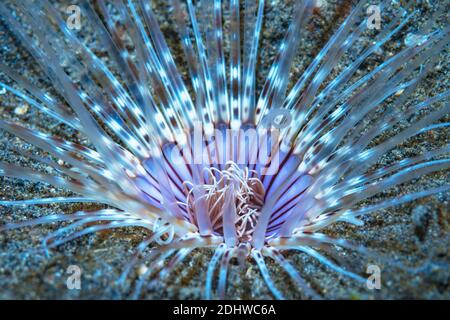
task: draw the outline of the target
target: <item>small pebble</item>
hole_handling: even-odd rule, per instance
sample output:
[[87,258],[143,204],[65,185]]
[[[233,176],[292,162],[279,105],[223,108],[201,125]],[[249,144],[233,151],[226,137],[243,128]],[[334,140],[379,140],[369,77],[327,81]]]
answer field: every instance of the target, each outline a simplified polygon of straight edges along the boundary
[[139,276],[141,276],[145,274],[147,272],[148,268],[145,264],[141,264],[138,269],[137,272]]
[[14,113],[17,115],[23,115],[27,113],[29,108],[28,104],[21,104],[21,105],[17,107],[14,109]]

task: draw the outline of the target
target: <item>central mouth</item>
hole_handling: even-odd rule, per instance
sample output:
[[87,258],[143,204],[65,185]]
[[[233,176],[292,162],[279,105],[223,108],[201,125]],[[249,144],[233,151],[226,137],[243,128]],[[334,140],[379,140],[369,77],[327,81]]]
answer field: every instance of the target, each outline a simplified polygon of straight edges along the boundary
[[[306,221],[314,210],[310,207],[316,203],[311,193],[305,194],[315,179],[310,174],[300,169],[301,160],[299,156],[283,149],[283,145],[279,143],[276,136],[267,135],[250,128],[240,133],[227,131],[220,127],[213,138],[202,144],[196,141],[195,134],[188,136],[187,142],[167,143],[160,155],[152,156],[143,162],[142,173],[136,174],[133,178],[137,188],[145,198],[145,202],[163,210],[190,226],[203,237],[218,236],[229,247],[243,245],[260,249],[268,241],[276,235],[287,236],[298,226]],[[179,234],[184,234],[182,229]]]
[[[196,202],[204,199],[214,232],[223,235],[224,233],[224,217],[228,214],[224,211],[229,211],[233,220],[236,231],[237,239],[240,243],[251,242],[253,232],[264,203],[265,193],[264,187],[255,170],[252,170],[245,166],[239,165],[229,160],[221,169],[213,167],[203,169],[204,173],[204,183],[195,185],[190,182],[185,182],[184,184],[188,190],[185,205],[191,216],[195,217]],[[195,188],[202,194],[198,199],[194,195]]]

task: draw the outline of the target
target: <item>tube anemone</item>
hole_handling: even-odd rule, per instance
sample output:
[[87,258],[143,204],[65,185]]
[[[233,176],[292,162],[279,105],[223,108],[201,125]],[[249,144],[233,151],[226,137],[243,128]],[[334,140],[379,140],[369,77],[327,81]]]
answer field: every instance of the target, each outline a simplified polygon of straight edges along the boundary
[[[266,264],[270,259],[281,267],[306,297],[321,298],[283,253],[288,250],[301,251],[340,274],[365,284],[366,279],[329,258],[330,253],[338,247],[371,257],[381,257],[367,249],[341,238],[333,238],[322,231],[338,221],[362,226],[362,217],[378,210],[449,190],[448,184],[360,206],[362,202],[385,190],[430,173],[449,169],[448,145],[386,166],[379,159],[408,139],[430,131],[447,130],[448,122],[438,122],[448,114],[448,90],[419,101],[408,99],[420,82],[436,64],[439,54],[448,48],[449,27],[425,32],[420,41],[404,47],[371,69],[362,70],[361,66],[384,45],[398,35],[419,12],[393,6],[385,0],[380,7],[396,13],[365,47],[358,42],[368,27],[367,1],[359,2],[288,91],[290,70],[315,6],[314,0],[297,1],[293,9],[293,17],[258,97],[255,89],[258,52],[264,13],[264,1],[171,1],[172,15],[183,49],[188,76],[184,77],[177,67],[149,2],[137,0],[92,3],[81,0],[82,14],[107,52],[107,61],[78,37],[57,10],[47,1],[19,1],[0,3],[0,16],[10,30],[35,59],[53,86],[52,92],[44,90],[2,61],[0,71],[8,80],[0,86],[86,138],[90,145],[82,145],[6,120],[0,120],[0,128],[47,152],[45,157],[15,150],[51,167],[57,174],[44,173],[12,163],[0,162],[0,176],[48,183],[72,191],[77,196],[20,200],[1,200],[1,206],[77,202],[94,202],[107,205],[107,209],[48,215],[32,220],[1,225],[1,231],[56,222],[71,222],[44,237],[41,248],[47,251],[72,239],[107,229],[137,226],[148,230],[149,236],[139,244],[133,257],[125,267],[119,282],[123,283],[138,262],[148,265],[136,284],[132,296],[137,299],[146,284],[160,281],[183,262],[194,249],[213,248],[211,260],[204,262],[207,269],[204,292],[206,298],[225,298],[231,262],[237,260],[242,265],[255,264],[275,299],[284,296],[273,280]],[[349,64],[342,66],[338,62],[352,50]],[[376,139],[387,132],[393,133],[382,142]],[[409,126],[393,131],[406,120]],[[383,113],[378,112],[388,103],[390,108]]]

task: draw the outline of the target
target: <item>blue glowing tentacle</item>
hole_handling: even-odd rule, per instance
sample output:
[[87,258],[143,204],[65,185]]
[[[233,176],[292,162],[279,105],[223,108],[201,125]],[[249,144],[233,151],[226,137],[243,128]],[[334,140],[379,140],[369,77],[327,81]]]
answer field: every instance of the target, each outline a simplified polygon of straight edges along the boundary
[[301,229],[297,229],[293,235],[289,237],[280,237],[269,240],[268,243],[270,247],[278,248],[280,250],[286,250],[295,247],[299,246],[306,247],[315,247],[319,248],[325,245],[334,245],[357,252],[361,254],[366,254],[370,253],[367,248],[342,238],[333,238],[325,234],[316,232],[312,233],[304,233]]
[[126,279],[133,268],[143,257],[141,257],[144,251],[148,248],[151,243],[155,242],[156,239],[160,237],[170,229],[170,227],[166,226],[159,229],[149,237],[140,242],[137,246],[130,261],[125,265],[121,274],[116,283],[120,286],[124,286]]
[[298,214],[297,210],[299,207],[303,209],[307,207],[307,202],[309,202],[307,194],[307,189],[309,188],[313,181],[312,177],[307,175],[300,175],[300,177],[293,182],[293,183],[276,202],[273,207],[271,216],[269,222],[268,226],[268,230],[274,226],[286,220],[290,215],[294,214]]
[[16,229],[32,226],[43,224],[47,224],[57,222],[69,221],[73,221],[81,219],[84,219],[88,217],[93,218],[99,218],[112,216],[116,216],[119,218],[128,218],[131,216],[124,212],[119,212],[114,209],[104,209],[106,210],[90,211],[79,211],[72,214],[55,214],[44,216],[39,218],[31,219],[25,221],[12,223],[8,223],[0,226],[0,231]]
[[[373,172],[369,174],[363,174],[353,177],[333,186],[333,190],[334,189],[344,188],[349,186],[356,187],[369,182],[373,182],[390,174],[396,171],[401,170],[424,161],[440,155],[447,154],[450,152],[450,145],[435,151],[426,152],[419,156],[404,159],[390,166],[378,169]],[[326,189],[326,193],[331,190]],[[318,194],[319,198],[322,194]]]
[[217,264],[219,260],[222,256],[226,250],[227,246],[223,243],[219,245],[215,251],[213,256],[208,264],[208,267],[206,275],[205,294],[204,292],[205,298],[205,299],[209,300],[212,299],[212,285],[214,273]]
[[125,85],[138,105],[147,107],[152,104],[149,101],[148,89],[143,86],[138,77],[137,69],[136,65],[133,61],[128,50],[121,39],[113,19],[108,12],[104,0],[97,1],[99,10],[104,17],[106,26],[102,23],[100,18],[93,6],[89,1],[84,0],[81,4],[88,19],[101,34],[100,39],[105,47],[106,51],[110,53],[121,73],[125,78]]
[[117,160],[117,162],[113,161],[106,162],[113,174],[118,174],[122,175],[122,168],[118,165],[122,160],[111,150],[119,148],[109,140],[106,134],[87,110],[83,104],[78,92],[60,65],[56,64],[51,64],[45,63],[49,60],[58,61],[57,57],[50,47],[45,36],[42,35],[42,30],[36,30],[41,36],[41,40],[45,53],[39,48],[35,44],[18,23],[7,10],[3,4],[0,4],[0,11],[5,14],[3,16],[15,32],[15,33],[26,45],[29,50],[41,65],[43,69],[53,81],[54,84],[69,103],[79,118],[85,133],[96,147],[98,151],[104,155]]
[[[179,249],[192,249],[204,247],[216,247],[222,243],[222,239],[213,237],[205,238],[200,237],[196,236],[189,236],[187,235],[173,242],[157,248],[152,250],[148,256],[144,257],[145,260],[153,260],[145,273],[141,275],[132,296],[136,300],[140,294],[142,287],[145,283],[150,275],[154,272],[157,267],[162,265],[165,259]],[[155,260],[155,256],[161,256],[156,259]]]
[[[354,167],[350,171],[347,176],[350,180],[356,177],[366,170],[372,165],[384,154],[395,147],[398,143],[419,134],[423,133],[427,129],[436,129],[435,125],[436,126],[442,126],[442,124],[433,125],[429,126],[429,124],[437,120],[440,117],[438,116],[429,120],[426,118],[423,119],[420,124],[415,125],[401,132],[389,140],[375,147],[362,151],[359,156],[355,158]],[[447,111],[436,112],[439,115],[444,114],[449,111],[447,107]],[[433,114],[429,115],[433,117]]]
[[177,204],[177,199],[175,195],[174,189],[171,184],[168,177],[167,172],[162,164],[163,163],[162,159],[158,158],[149,158],[144,165],[147,171],[153,173],[157,180],[160,188],[160,194],[159,194],[162,199],[162,205],[166,210],[170,214],[178,218],[182,218],[182,214],[180,208]]
[[[417,83],[418,79],[414,79],[402,84],[398,84],[410,75],[410,68],[414,68],[418,66],[423,59],[428,58],[423,52],[417,60],[409,61],[406,68],[387,81],[387,73],[381,75],[370,86],[372,90],[363,90],[333,112],[331,116],[334,121],[345,113],[349,109],[367,99],[369,92],[378,92],[378,95],[371,94],[369,102],[365,102],[360,110],[351,117],[345,118],[341,124],[320,137],[317,144],[310,148],[306,153],[302,169],[307,171],[307,168],[318,164],[337,147],[339,143],[348,132],[353,129],[356,124],[370,111],[384,101],[390,96],[399,90],[406,88]],[[429,61],[423,69],[422,74],[432,65],[433,61]],[[445,45],[445,41],[440,45]],[[435,46],[431,50],[437,49]]]
[[[155,283],[167,277],[188,255],[194,248],[182,248],[175,253],[172,258],[168,261],[166,265],[159,263],[148,270],[149,272],[145,277],[140,279],[140,282],[143,283],[142,280],[148,281],[149,278],[151,278],[149,285],[150,286]],[[162,261],[160,258],[159,260],[161,263]],[[166,258],[169,256],[167,254]]]
[[214,74],[215,76],[215,88],[214,92],[216,93],[216,108],[218,111],[218,117],[216,123],[224,122],[229,123],[230,119],[229,99],[227,89],[226,72],[226,68],[223,45],[222,13],[222,0],[215,0],[213,1],[207,0],[214,3],[213,10],[213,33],[210,38],[212,43],[211,46],[214,46],[217,56],[215,60],[211,60],[210,63],[214,66],[215,70]]
[[[436,40],[441,40],[435,46],[434,51],[446,44],[442,39],[446,32],[437,31],[429,36],[427,40],[419,46],[406,48],[399,53],[389,59],[378,66],[372,71],[341,92],[333,99],[328,99],[325,105],[321,107],[319,111],[310,121],[307,126],[297,138],[297,144],[296,148],[301,149],[305,149],[309,145],[316,141],[319,134],[332,125],[343,116],[350,106],[348,103],[343,105],[338,108],[330,115],[329,114],[333,107],[342,99],[348,96],[357,89],[362,87],[375,77],[380,75],[385,70],[393,70],[399,67],[406,61],[417,55],[421,55],[425,60],[429,54],[424,54],[422,51],[428,47]],[[413,88],[418,81],[411,82]],[[425,75],[425,70],[422,69],[421,76]],[[372,91],[367,89],[362,92]],[[303,117],[307,117],[305,111]],[[403,74],[408,75],[405,71]],[[429,62],[427,65],[430,66]]]
[[[218,35],[220,37],[221,35],[216,34],[215,7],[215,0],[201,0],[195,2],[196,10],[197,24],[205,49],[208,68],[211,79],[212,85],[215,86],[218,84],[218,71],[219,69],[217,65],[219,58],[218,48],[216,44]],[[217,108],[218,100],[218,95],[215,89],[213,91],[214,104]]]
[[[365,60],[391,38],[396,33],[403,28],[406,24],[416,13],[415,11],[405,18],[399,17],[395,19],[387,25],[377,37],[372,45],[359,55],[358,58],[347,67],[335,78],[329,83],[325,89],[320,92],[314,100],[314,102],[308,110],[302,111],[306,114],[301,118],[305,118],[326,98],[327,102],[340,99],[344,95],[340,94],[338,99],[335,94],[343,92],[339,90],[351,77]],[[289,108],[294,102],[293,98],[287,98],[288,103],[286,107]],[[332,38],[323,50],[325,49],[336,41]],[[320,60],[314,62],[310,67],[314,65],[316,69]],[[302,79],[298,83],[303,83],[302,88],[307,79]],[[320,54],[314,59],[318,59],[322,56]],[[294,94],[298,95],[298,89]],[[347,20],[344,24],[349,22]],[[391,27],[396,26],[395,29]],[[399,26],[397,25],[400,20]],[[293,91],[291,95],[294,95]],[[332,37],[338,36],[336,35]]]
[[[62,228],[48,236],[44,239],[43,244],[44,242],[43,248],[50,249],[85,235],[105,230],[111,230],[115,228],[133,227],[137,227],[150,228],[150,223],[145,221],[131,218],[122,219],[115,217],[102,217],[95,219],[91,219],[85,218],[89,221],[81,221],[71,224],[70,227],[71,229],[75,227],[83,225],[90,222],[99,221],[111,221],[110,223],[104,224],[87,227],[80,231],[76,232],[57,240],[52,240],[57,238],[62,231],[68,231],[69,229]],[[49,245],[48,242],[51,239],[52,241]]]
[[[312,108],[316,107],[325,97],[327,101],[338,100],[343,96],[339,94],[337,99],[334,93],[345,92],[341,89],[359,68],[364,61],[390,39],[406,25],[407,23],[417,12],[414,12],[405,18],[401,17],[395,18],[389,25],[384,28],[382,33],[377,38],[372,45],[359,55],[357,59],[354,61],[335,78],[330,83],[317,97]],[[399,25],[392,29],[399,21],[400,21]]]
[[231,187],[226,191],[224,203],[221,216],[223,217],[223,223],[222,221],[224,240],[228,247],[234,247],[238,242],[235,222],[237,217],[236,210],[236,199],[234,187]]
[[281,254],[279,251],[272,247],[264,247],[263,254],[277,262],[288,274],[291,278],[302,291],[305,295],[313,299],[320,300],[321,298],[319,294],[313,289],[312,289],[299,273]]
[[405,195],[404,196],[392,199],[373,205],[367,206],[363,208],[345,211],[342,215],[344,217],[349,216],[353,216],[358,217],[374,211],[380,210],[388,207],[400,205],[404,203],[413,201],[414,200],[432,195],[450,190],[450,185],[439,187]]
[[206,49],[206,55],[208,64],[208,68],[211,79],[211,83],[214,89],[213,92],[214,106],[217,116],[215,120],[215,125],[219,124],[226,123],[230,120],[229,99],[227,90],[226,71],[226,66],[224,54],[224,39],[222,23],[222,0],[201,0],[199,4],[199,18],[198,23],[199,29],[203,36]]
[[[304,122],[309,114],[312,110],[311,106],[319,89],[326,78],[329,75],[340,59],[344,54],[359,37],[365,28],[367,23],[363,20],[354,31],[343,41],[331,49],[328,58],[318,70],[311,82],[300,97],[296,100],[294,107],[302,107],[299,113],[294,114],[294,120],[296,124],[296,128],[303,126]],[[297,134],[293,130],[291,134]]]
[[142,110],[135,102],[113,74],[101,60],[85,45],[78,38],[67,26],[66,21],[61,18],[59,14],[51,4],[46,0],[42,1],[42,7],[47,11],[50,18],[55,20],[60,29],[70,40],[68,43],[76,48],[87,62],[85,66],[90,69],[102,85],[104,89],[117,103],[118,108],[124,118],[130,118],[131,122],[135,123],[136,127],[146,127],[146,122]]
[[[70,39],[67,43],[77,49],[86,61],[85,65],[95,76],[101,82],[104,89],[111,97],[124,117],[125,118],[130,118],[131,121],[135,123],[135,127],[147,128],[144,116],[140,108],[134,102],[126,91],[112,73],[105,65],[90,49],[85,46],[67,26],[65,21],[60,16],[53,6],[49,4],[47,0],[44,0],[40,5],[44,11],[47,11],[49,19],[55,20],[55,21],[62,32]],[[42,40],[47,38],[46,33],[44,33],[38,28],[37,30]],[[55,55],[47,50],[48,58]],[[28,23],[33,24],[35,20],[31,19]],[[43,17],[42,22],[47,22]],[[54,82],[56,85],[58,82]]]
[[335,271],[339,274],[341,274],[353,279],[357,281],[365,284],[366,283],[366,279],[357,274],[342,268],[331,261],[317,251],[309,247],[304,246],[300,246],[298,247],[293,247],[290,249],[301,251],[312,257],[316,259],[322,264]]
[[362,208],[356,209],[350,209],[335,213],[333,216],[320,215],[309,224],[302,227],[299,229],[309,232],[313,232],[317,230],[321,229],[333,223],[342,219],[352,218],[356,218],[372,212],[378,211],[387,208],[394,206],[400,205],[404,203],[413,201],[417,199],[433,195],[450,190],[450,186],[441,186],[443,187],[434,188],[418,192],[408,194],[400,197],[394,198],[372,205],[366,206]]
[[240,25],[240,21],[239,0],[231,0],[230,3],[231,24],[230,29],[230,40],[231,44],[230,53],[230,71],[231,75],[230,86],[230,101],[229,101],[231,117],[230,119],[231,123],[231,129],[238,130],[241,126],[241,114],[242,110],[241,105],[241,68]]
[[230,248],[225,251],[220,262],[219,273],[218,289],[217,290],[219,299],[224,301],[226,294],[226,283],[230,260],[233,256],[234,249]]
[[[341,176],[346,175],[346,181],[353,181],[367,169],[377,161],[377,157],[374,153],[371,158],[367,158],[362,162],[353,154],[365,153],[370,151],[362,151],[374,138],[386,130],[390,128],[396,123],[412,115],[416,112],[448,97],[450,90],[439,94],[403,111],[398,109],[391,113],[387,114],[377,121],[372,128],[363,135],[353,135],[349,139],[356,142],[348,143],[352,147],[343,147],[338,149],[328,157],[333,160],[332,163],[326,164],[320,169],[321,173],[317,183],[320,184],[322,190],[326,190],[337,182]],[[430,130],[437,129],[444,125],[440,124],[433,126],[427,126],[424,122],[424,127],[414,134],[419,134],[428,129]],[[391,147],[393,147],[395,140],[391,140]],[[382,152],[387,152],[389,147],[386,148]],[[356,127],[355,131],[360,130]],[[380,152],[378,156],[382,154]]]
[[[440,102],[450,96],[450,90],[448,90],[433,96],[435,97],[428,98],[424,101],[410,107],[408,107],[404,110],[401,111],[399,107],[403,105],[404,99],[394,101],[397,107],[392,113],[388,113],[376,121],[373,127],[363,135],[360,132],[364,130],[362,123],[358,124],[349,138],[351,144],[353,144],[353,148],[359,152],[368,146],[368,141],[371,141],[382,133],[391,128],[397,123],[411,116],[417,112],[435,103]],[[434,130],[433,128],[428,126],[422,129],[422,131]]]
[[[143,22],[139,16],[136,8],[130,0],[127,2],[134,20],[133,21],[143,45],[145,61],[147,61],[146,68],[154,84],[159,88],[158,95],[165,96],[167,97],[170,104],[171,113],[163,112],[164,116],[168,118],[167,123],[171,129],[169,131],[174,132],[188,128],[187,121],[183,115],[183,103],[180,96],[178,96],[172,80],[163,65],[158,57],[154,46],[145,29]],[[126,9],[125,9],[123,14],[127,14]]]
[[[244,48],[243,71],[243,81],[242,112],[242,123],[253,123],[254,121],[256,103],[255,102],[255,67],[257,59],[258,47],[262,24],[264,8],[264,0],[258,0],[257,4],[257,8],[255,8],[255,1],[249,0],[245,0],[244,37]],[[256,19],[255,16],[255,10],[256,12]]]
[[199,62],[202,78],[203,86],[205,89],[205,97],[206,95],[205,104],[206,112],[203,112],[203,122],[207,133],[211,133],[212,128],[213,124],[217,119],[217,111],[215,107],[214,98],[212,79],[209,66],[205,48],[203,43],[197,22],[195,11],[195,9],[192,3],[192,0],[187,1],[188,10],[195,38],[199,58]]
[[349,178],[353,178],[371,166],[384,154],[385,154],[401,142],[423,132],[424,129],[450,111],[450,105],[447,105],[440,109],[429,114],[406,129],[397,134],[388,140],[372,148],[360,152],[355,158],[353,167],[347,175]]
[[432,130],[441,129],[446,128],[450,126],[450,122],[446,122],[444,123],[440,123],[432,125],[430,125],[419,130],[419,134],[422,133]]
[[0,87],[4,88],[33,106],[44,112],[55,119],[64,123],[78,130],[81,130],[81,126],[79,120],[71,113],[60,105],[56,104],[55,100],[48,93],[44,93],[26,79],[17,74],[7,66],[0,63],[0,70],[7,75],[23,88],[27,90],[33,96],[41,101],[43,103],[40,103],[24,92],[13,88],[1,82],[0,83]]
[[392,257],[379,253],[379,252],[345,239],[341,238],[334,238],[322,233],[314,232],[312,229],[304,230],[308,233],[303,233],[299,228],[295,234],[288,238],[277,238],[269,241],[269,246],[278,250],[290,250],[298,247],[321,248],[330,253],[333,247],[340,247],[357,253],[366,258],[374,259],[374,260],[394,266],[405,271],[414,272],[414,268],[410,268],[401,262],[393,261]]
[[276,299],[281,300],[285,299],[284,298],[280,291],[277,289],[271,278],[268,270],[264,261],[264,259],[260,251],[261,250],[253,249],[252,248],[251,255],[257,264],[263,278],[266,283],[267,286]]
[[48,183],[55,186],[68,189],[76,193],[84,195],[88,197],[92,197],[96,193],[100,192],[104,192],[104,190],[95,184],[91,184],[85,185],[78,181],[74,182],[68,180],[61,177],[51,175],[42,173],[26,168],[6,163],[0,162],[0,176],[4,176],[29,180]]
[[[167,213],[148,203],[143,204],[135,198],[121,192],[113,191],[114,185],[108,185],[108,189],[93,183],[83,183],[80,181],[70,181],[61,177],[45,174],[26,168],[0,162],[0,176],[4,176],[48,183],[55,186],[68,189],[76,193],[84,195],[90,198],[93,198],[102,203],[106,203],[114,206],[128,212],[133,212],[136,217],[142,218],[148,220],[158,216],[171,223],[177,232],[183,234],[196,228],[191,224],[175,218]],[[101,200],[99,197],[101,194]]]
[[155,45],[155,50],[163,67],[169,71],[169,75],[173,83],[175,93],[182,106],[180,111],[183,115],[183,119],[190,125],[187,127],[192,129],[194,124],[198,121],[194,105],[181,77],[178,71],[172,56],[157,22],[154,14],[149,3],[141,0],[140,3],[148,29]]
[[[67,152],[61,146],[57,141],[50,139],[50,137],[40,132],[37,132],[32,130],[15,124],[0,120],[0,128],[8,131],[42,149],[43,150],[48,152],[55,156],[60,158],[69,164],[76,168],[85,170],[85,175],[89,174],[94,177],[99,181],[106,182],[107,184],[109,174],[103,167],[96,167],[82,160]],[[67,173],[68,170],[48,159],[43,159],[42,157],[38,157],[34,155],[30,155],[30,157],[42,162],[46,163],[54,167]],[[19,149],[15,151],[23,153],[27,151]],[[75,179],[80,176],[78,174]],[[76,171],[71,173],[76,174]]]
[[294,20],[291,24],[287,33],[280,46],[278,55],[269,72],[267,80],[263,88],[260,96],[258,100],[255,112],[256,114],[256,123],[260,123],[262,119],[270,108],[281,108],[282,102],[284,98],[289,77],[289,73],[293,59],[300,41],[300,35],[302,30],[308,21],[312,12],[313,2],[308,0],[306,1],[297,1],[294,11]]
[[[134,53],[136,54],[136,76],[139,80],[139,86],[146,98],[147,105],[139,107],[144,110],[144,118],[161,136],[159,140],[174,140],[173,133],[174,129],[170,119],[178,126],[180,125],[177,117],[171,118],[166,114],[165,109],[173,106],[173,102],[169,93],[164,87],[152,64],[148,55],[148,51],[141,36],[141,32],[136,29],[136,25],[132,20],[129,15],[125,5],[121,2],[116,2],[117,8],[120,15],[120,19],[132,40],[135,47]],[[146,127],[139,126],[139,130],[146,131]],[[158,101],[154,101],[156,97]]]
[[163,279],[169,275],[171,271],[172,271],[184,260],[193,249],[194,248],[181,248],[175,255],[168,263],[167,265],[160,269],[158,273],[154,276],[157,278],[152,280],[152,281],[159,280]]
[[283,223],[278,233],[283,237],[289,237],[292,233],[299,225],[303,225],[307,220],[310,214],[310,213],[317,204],[318,200],[313,197],[309,196],[305,193],[301,200],[296,204],[294,208],[291,209],[289,214]]
[[97,202],[97,200],[92,199],[84,197],[53,197],[49,198],[32,199],[16,200],[0,200],[0,206],[15,206],[36,205],[41,205],[59,203],[88,203]]
[[179,0],[171,0],[171,4],[174,10],[174,19],[180,38],[186,60],[193,89],[196,95],[195,100],[196,107],[198,116],[203,118],[205,96],[204,87],[200,85],[201,77],[199,74],[200,71],[197,57],[195,52],[187,25],[185,19],[185,15]]
[[[98,152],[82,145],[65,140],[58,137],[52,136],[42,132],[36,132],[27,128],[17,125],[18,124],[9,123],[9,125],[17,127],[19,131],[30,130],[30,133],[37,139],[42,139],[50,145],[54,146],[54,149],[58,152],[57,155],[59,158],[60,153],[70,158],[85,159],[89,162],[96,166],[101,167],[103,166],[103,160]],[[5,122],[1,122],[2,124]]]
[[131,296],[132,300],[137,300],[141,294],[143,286],[148,280],[148,279],[154,271],[154,267],[155,268],[162,265],[166,259],[172,255],[177,250],[170,249],[172,250],[160,250],[164,248],[158,248],[151,251],[149,256],[145,257],[151,261],[145,272],[141,275],[140,275],[139,279]]
[[339,28],[317,55],[312,62],[302,74],[303,75],[299,78],[286,98],[285,103],[285,107],[288,109],[292,109],[296,100],[298,96],[303,90],[308,80],[314,72],[318,67],[322,61],[327,59],[331,48],[337,44],[342,43],[349,31],[349,28],[353,26],[355,17],[361,9],[363,5],[366,1],[360,1],[357,5],[340,26]]
[[[54,161],[49,158],[45,158],[37,155],[31,154],[30,152],[14,147],[10,148],[25,157],[47,165],[49,167],[55,170],[57,173],[61,174],[70,179],[72,179],[73,182],[87,185],[91,183],[98,184],[99,186],[103,184],[107,184],[111,181],[104,178],[101,170],[97,170],[83,164],[79,167],[66,168],[66,167]],[[84,166],[87,167],[86,173],[78,169]],[[87,175],[88,171],[91,175]]]
[[338,189],[333,191],[322,199],[327,202],[327,210],[331,212],[335,211],[337,209],[348,207],[358,202],[384,190],[388,188],[408,181],[420,176],[437,171],[442,169],[446,169],[450,167],[450,159],[444,159],[440,160],[435,160],[417,164],[406,168],[380,181],[376,181],[359,187]]

